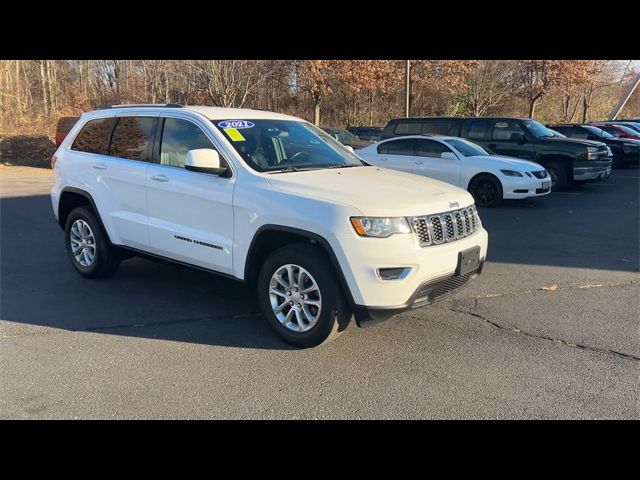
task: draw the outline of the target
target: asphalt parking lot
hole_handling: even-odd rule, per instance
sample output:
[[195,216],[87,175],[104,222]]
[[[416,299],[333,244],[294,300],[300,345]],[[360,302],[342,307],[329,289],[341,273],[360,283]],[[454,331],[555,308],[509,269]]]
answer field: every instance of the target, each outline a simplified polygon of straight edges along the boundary
[[363,330],[352,324],[338,340],[317,349],[297,350],[277,339],[260,316],[252,293],[240,284],[199,271],[137,259],[125,262],[110,280],[88,281],[74,272],[64,252],[63,233],[53,220],[49,196],[50,170],[0,166],[0,290],[0,419],[86,418],[490,418],[640,418],[640,169],[616,170],[609,180],[536,199],[479,211],[489,235],[489,254],[483,275],[468,288],[440,304],[410,312]]

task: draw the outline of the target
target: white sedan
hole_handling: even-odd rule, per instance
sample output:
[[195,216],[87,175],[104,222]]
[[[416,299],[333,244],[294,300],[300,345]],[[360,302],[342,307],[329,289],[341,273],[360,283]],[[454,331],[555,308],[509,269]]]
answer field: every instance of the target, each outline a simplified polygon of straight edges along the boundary
[[467,190],[472,194],[478,206],[494,206],[504,199],[520,199],[550,194],[551,184],[549,175],[545,168],[534,162],[509,157],[494,155],[479,145],[462,138],[436,135],[413,135],[391,138],[358,150],[356,154],[372,165],[408,172],[443,181]]

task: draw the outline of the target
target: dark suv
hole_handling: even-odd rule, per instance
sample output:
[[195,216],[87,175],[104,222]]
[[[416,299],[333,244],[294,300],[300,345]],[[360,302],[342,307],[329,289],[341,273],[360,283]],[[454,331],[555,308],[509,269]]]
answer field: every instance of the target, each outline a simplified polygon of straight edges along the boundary
[[640,161],[640,141],[628,139],[618,138],[598,127],[590,125],[572,124],[563,124],[559,125],[548,125],[548,127],[570,138],[575,138],[599,141],[604,143],[611,149],[613,156],[613,168],[625,168],[631,164],[639,165]]
[[382,133],[382,128],[378,127],[370,126],[356,126],[350,127],[347,130],[362,140],[365,140],[371,142],[375,142],[379,141]]
[[539,122],[526,118],[494,117],[463,118],[457,117],[426,117],[424,118],[400,118],[389,121],[382,133],[382,139],[405,135],[413,135],[427,133],[463,137],[481,145],[496,154],[530,160],[542,165],[549,171],[554,189],[561,189],[570,184],[579,185],[591,180],[605,178],[610,174],[612,161],[605,143],[586,140],[562,138],[555,135]]

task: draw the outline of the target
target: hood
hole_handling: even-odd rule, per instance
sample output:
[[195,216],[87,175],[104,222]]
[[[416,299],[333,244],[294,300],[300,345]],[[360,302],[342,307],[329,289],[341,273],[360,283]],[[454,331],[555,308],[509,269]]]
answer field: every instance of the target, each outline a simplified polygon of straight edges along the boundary
[[545,168],[537,163],[531,161],[519,159],[512,157],[497,155],[479,155],[477,156],[466,157],[465,160],[469,159],[476,160],[481,164],[485,162],[492,162],[492,166],[499,168],[514,168],[523,171],[539,171]]
[[398,171],[375,167],[364,166],[338,169],[328,169],[270,174],[266,177],[270,184],[279,189],[303,196],[307,196],[351,206],[359,210],[364,216],[410,216],[444,212],[471,205],[474,201],[470,194],[464,190],[446,183],[431,179]]
[[604,147],[606,146],[603,142],[583,139],[554,137],[555,138],[546,138],[543,140],[550,142],[557,142],[565,144],[570,144],[575,146],[594,147]]

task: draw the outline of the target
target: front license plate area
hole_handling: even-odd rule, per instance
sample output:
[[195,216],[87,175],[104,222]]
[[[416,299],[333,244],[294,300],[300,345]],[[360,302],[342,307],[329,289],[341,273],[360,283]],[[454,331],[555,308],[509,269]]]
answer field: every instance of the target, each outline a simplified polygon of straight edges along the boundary
[[478,270],[480,261],[480,247],[476,246],[463,251],[460,251],[458,255],[458,263],[456,271],[456,275],[461,276],[473,271]]

